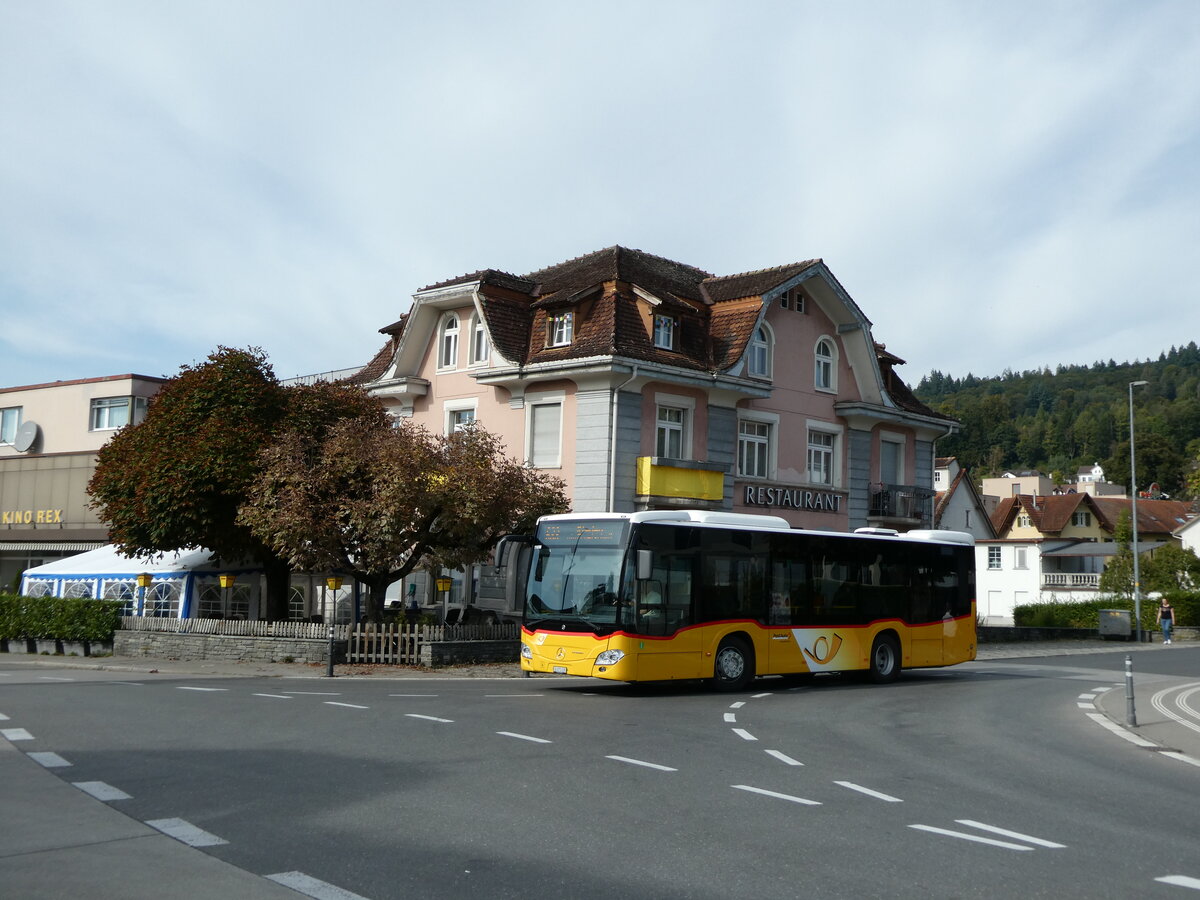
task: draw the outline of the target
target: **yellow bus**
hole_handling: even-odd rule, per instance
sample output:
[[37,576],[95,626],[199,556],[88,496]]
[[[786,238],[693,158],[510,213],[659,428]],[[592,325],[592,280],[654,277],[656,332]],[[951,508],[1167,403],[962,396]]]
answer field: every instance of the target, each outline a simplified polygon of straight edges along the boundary
[[688,510],[546,516],[539,520],[521,593],[524,600],[521,665],[524,671],[593,677],[629,682],[708,679],[719,690],[743,690],[756,676],[862,670],[879,683],[895,680],[903,668],[947,666],[976,658],[974,551],[972,536],[963,532],[860,529],[850,534],[795,529],[780,517]]

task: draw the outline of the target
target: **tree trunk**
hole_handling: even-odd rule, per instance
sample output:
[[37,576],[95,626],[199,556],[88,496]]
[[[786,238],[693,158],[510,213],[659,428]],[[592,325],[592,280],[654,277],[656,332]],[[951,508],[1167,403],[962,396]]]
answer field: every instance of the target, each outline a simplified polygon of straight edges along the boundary
[[366,584],[368,588],[365,613],[367,621],[374,623],[381,623],[382,619],[387,589],[392,581],[386,577],[379,577],[371,579],[365,579],[360,576],[359,580]]
[[286,562],[278,558],[263,559],[263,565],[266,582],[266,595],[260,611],[261,618],[270,621],[285,621],[288,617],[288,601],[291,570]]

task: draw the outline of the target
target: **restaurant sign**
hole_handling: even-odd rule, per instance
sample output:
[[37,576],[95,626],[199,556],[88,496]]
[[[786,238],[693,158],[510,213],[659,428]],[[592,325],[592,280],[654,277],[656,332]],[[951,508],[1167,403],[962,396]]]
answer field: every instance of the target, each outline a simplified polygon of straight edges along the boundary
[[745,486],[744,491],[744,504],[752,506],[776,507],[790,509],[837,513],[841,511],[842,495],[829,491],[817,491],[802,489],[758,486]]

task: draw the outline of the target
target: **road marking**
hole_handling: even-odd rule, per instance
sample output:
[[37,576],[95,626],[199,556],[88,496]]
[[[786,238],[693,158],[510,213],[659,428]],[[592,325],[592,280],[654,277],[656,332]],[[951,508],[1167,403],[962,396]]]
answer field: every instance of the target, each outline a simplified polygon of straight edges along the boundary
[[744,729],[739,728],[735,728],[731,730],[740,737],[747,741],[757,741],[758,739],[753,735]]
[[368,900],[362,896],[319,880],[298,871],[294,871],[264,876],[270,880],[316,900]]
[[764,692],[758,694],[752,695],[751,699],[758,699],[765,698],[771,696],[773,692]]
[[1038,838],[1017,832],[1004,829],[976,821],[959,819],[955,821],[959,824],[1022,841],[1049,848],[1065,848],[1066,845]]
[[0,713],[0,721],[7,721],[10,719],[7,715]]
[[324,705],[331,705],[348,708],[361,709],[367,709],[371,708],[368,706],[337,701],[324,701]]
[[74,786],[95,798],[104,802],[119,800],[132,799],[130,795],[104,782],[98,781],[90,781],[86,782],[73,782]]
[[442,723],[452,723],[454,720],[427,715],[415,714],[405,714],[408,717]]
[[0,729],[0,735],[10,741],[33,740],[33,735],[23,728]]
[[1084,702],[1080,701],[1082,702],[1077,702],[1077,707],[1083,709],[1096,709],[1095,704],[1091,702]]
[[1029,846],[1000,841],[976,835],[919,824],[913,824],[908,826],[914,829],[958,838],[1011,850],[1022,851],[1030,851],[1034,849]]
[[615,755],[608,755],[606,758],[617,761],[653,769],[663,771],[673,772],[678,770],[675,768],[649,762]]
[[1153,742],[1146,740],[1114,723],[1107,719],[1107,717],[1100,713],[1094,713],[1088,712],[1087,716],[1098,724],[1120,737],[1138,746],[1145,747],[1153,747],[1157,746]]
[[537,698],[545,696],[541,694],[529,694],[515,693],[513,694],[488,694],[483,696],[486,698]]
[[795,766],[803,766],[803,763],[777,750],[768,749],[763,752],[788,765]]
[[181,842],[193,847],[224,845],[227,841],[209,833],[179,818],[168,818],[145,821],[147,825]]
[[1200,732],[1200,723],[1193,722],[1167,708],[1166,695],[1178,690],[1182,692],[1176,700],[1176,704],[1181,708],[1191,713],[1195,713],[1188,703],[1190,696],[1200,690],[1200,685],[1193,685],[1189,684],[1168,688],[1153,695],[1152,704],[1161,713],[1187,728]]
[[768,790],[747,785],[731,785],[732,788],[792,802],[803,805],[814,806],[822,805],[820,802],[804,798]]
[[31,752],[27,755],[35,761],[47,768],[68,767],[73,765],[55,752]]
[[303,691],[286,691],[285,693],[292,695],[317,696],[340,696],[342,692],[325,692]]
[[554,743],[550,740],[512,732],[500,731],[497,734],[527,741],[537,743],[547,744]]
[[844,787],[887,802],[903,802],[901,799],[890,795],[875,791],[854,783],[846,781],[835,781],[834,783]]
[[1200,878],[1178,875],[1156,877],[1155,881],[1176,886],[1190,888],[1196,890],[1200,890]]
[[254,693],[253,696],[268,698],[281,699],[293,699],[292,697],[285,695],[276,694],[260,693]]
[[46,680],[62,682],[72,682],[76,679],[68,677],[44,676],[38,676],[38,680]]
[[724,721],[727,723],[734,723],[737,721],[735,713],[724,713]]
[[745,705],[745,701],[738,701],[730,704],[730,709],[739,709]]
[[1079,695],[1078,699],[1090,701],[1095,699],[1096,695],[1095,693],[1084,693]]
[[1200,760],[1176,751],[1162,750],[1159,755],[1167,756],[1200,768]]
[[203,687],[189,686],[178,686],[176,689],[200,692],[225,692],[229,690],[226,688]]
[[1100,686],[1090,689],[1095,693],[1099,694],[1104,693],[1113,689],[1111,685],[1107,686]]
[[388,697],[407,698],[436,698],[438,694],[389,694]]

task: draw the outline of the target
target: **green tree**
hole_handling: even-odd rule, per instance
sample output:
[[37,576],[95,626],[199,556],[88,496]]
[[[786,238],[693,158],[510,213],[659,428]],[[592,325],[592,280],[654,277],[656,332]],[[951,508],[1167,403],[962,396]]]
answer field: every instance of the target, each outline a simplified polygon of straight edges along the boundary
[[283,427],[302,427],[315,434],[329,420],[350,415],[362,416],[374,408],[382,420],[383,410],[361,390],[326,384],[297,388],[280,386],[261,349],[242,350],[220,347],[201,365],[185,367],[154,396],[144,421],[117,432],[100,450],[96,470],[88,486],[93,506],[109,528],[111,540],[128,556],[140,556],[200,546],[227,560],[253,559],[263,566],[267,582],[266,618],[287,618],[288,562],[238,521],[238,511],[261,471],[260,453]]
[[265,469],[242,509],[241,523],[296,567],[312,571],[335,571],[351,575],[369,588],[367,618],[380,620],[387,587],[421,564],[456,566],[479,561],[505,532],[528,529],[539,515],[567,509],[562,482],[505,456],[499,440],[478,426],[445,438],[405,422],[397,427],[372,419],[339,421],[318,442],[299,431],[288,432],[262,455]]
[[[1117,552],[1105,566],[1099,580],[1099,592],[1125,598],[1131,598],[1133,593],[1132,520],[1129,511],[1124,511],[1119,516],[1114,529],[1114,541],[1117,546]],[[1139,560],[1139,575],[1141,567]]]
[[1171,543],[1156,550],[1149,559],[1145,560],[1142,581],[1146,592],[1162,592],[1182,590],[1194,590],[1200,586],[1200,559],[1193,550]]

